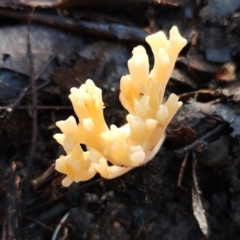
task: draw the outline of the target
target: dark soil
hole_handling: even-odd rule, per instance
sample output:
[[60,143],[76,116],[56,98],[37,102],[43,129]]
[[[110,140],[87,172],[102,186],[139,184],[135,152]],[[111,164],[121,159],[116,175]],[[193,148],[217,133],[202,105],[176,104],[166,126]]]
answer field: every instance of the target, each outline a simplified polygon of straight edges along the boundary
[[[133,239],[192,240],[209,239],[213,240],[240,239],[240,112],[239,108],[240,94],[239,69],[240,51],[240,5],[238,0],[190,0],[138,1],[95,1],[56,1],[52,0],[34,9],[30,9],[36,1],[32,1],[30,5],[2,3],[0,9],[0,47],[2,55],[0,73],[0,212],[1,240],[51,239],[55,230],[64,216],[70,214],[60,226],[60,231],[55,239],[125,240]],[[152,53],[144,41],[147,32],[162,30],[167,33],[173,25],[178,25],[181,34],[188,40],[187,46],[182,50],[167,88],[166,96],[173,92],[179,95],[184,104],[167,129],[167,139],[158,154],[149,163],[113,180],[105,180],[98,175],[87,182],[75,183],[66,189],[60,184],[64,176],[54,170],[54,162],[64,151],[51,136],[61,131],[54,125],[56,121],[65,119],[74,114],[68,95],[71,87],[78,87],[90,77],[97,86],[102,88],[105,107],[104,113],[107,123],[121,126],[125,121],[126,112],[119,102],[119,79],[128,72],[127,62],[134,47],[140,44],[146,46],[152,65],[153,61]]]

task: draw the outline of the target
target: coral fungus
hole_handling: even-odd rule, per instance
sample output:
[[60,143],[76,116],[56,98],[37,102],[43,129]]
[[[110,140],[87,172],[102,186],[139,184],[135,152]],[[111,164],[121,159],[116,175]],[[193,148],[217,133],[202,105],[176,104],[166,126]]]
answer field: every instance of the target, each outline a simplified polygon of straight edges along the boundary
[[[113,125],[109,128],[105,122],[103,112],[104,104],[102,100],[102,90],[96,86],[92,80],[88,80],[78,88],[72,88],[69,97],[79,121],[78,124],[73,116],[64,121],[59,121],[55,124],[61,129],[62,134],[55,134],[54,137],[63,147],[66,152],[66,156],[61,156],[56,161],[56,170],[66,175],[62,183],[64,186],[68,186],[73,182],[85,181],[92,178],[98,172],[102,177],[110,179],[121,175],[136,167],[143,165],[153,158],[163,143],[165,136],[165,129],[175,114],[182,104],[176,95],[172,93],[164,104],[162,101],[167,83],[170,77],[179,53],[186,44],[186,40],[180,35],[176,26],[171,28],[169,41],[163,32],[158,32],[147,37],[146,40],[151,47],[154,57],[154,64],[153,68],[149,73],[149,62],[147,53],[143,46],[135,47],[132,52],[133,56],[128,62],[129,74],[121,78],[120,87],[120,100],[125,109],[128,111],[126,118],[127,123],[120,127]],[[88,151],[84,152],[79,144],[86,144]]]

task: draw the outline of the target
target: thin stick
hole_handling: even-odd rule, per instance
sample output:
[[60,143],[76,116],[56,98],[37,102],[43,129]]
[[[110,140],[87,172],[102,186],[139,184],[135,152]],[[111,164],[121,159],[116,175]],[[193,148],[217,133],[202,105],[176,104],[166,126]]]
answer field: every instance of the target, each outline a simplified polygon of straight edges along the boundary
[[[15,108],[20,109],[29,109],[29,107],[24,107],[18,106],[18,105],[22,99],[26,94],[28,92],[32,85],[32,83],[31,83],[26,87],[24,88],[19,96],[12,105],[8,106],[0,106],[0,110],[5,110],[8,112],[12,112]],[[35,82],[39,79],[44,72],[49,66],[56,57],[62,50],[69,38],[69,34],[68,34],[61,45],[58,49],[56,53],[51,57],[45,66],[35,78]],[[43,87],[50,82],[48,81],[45,83],[44,83],[36,89],[36,90]],[[62,109],[60,107],[56,106],[57,107],[52,107],[54,109]],[[4,121],[7,121],[9,118],[9,114],[5,119]],[[47,109],[47,106],[43,106],[42,109]],[[38,110],[42,108],[37,106]],[[70,108],[71,107],[66,107],[66,109]],[[5,117],[5,114],[3,114],[3,117]],[[50,105],[49,109],[51,109],[51,107]]]
[[211,131],[206,134],[192,143],[180,149],[175,150],[174,152],[179,155],[182,156],[184,155],[191,150],[192,150],[200,144],[198,143],[204,142],[202,141],[207,141],[215,135],[220,132],[225,128],[227,124],[224,123],[219,125]]
[[52,236],[51,240],[56,240],[58,234],[62,226],[65,222],[67,219],[69,215],[69,212],[67,212],[63,217],[56,228]]
[[45,224],[29,216],[25,216],[25,218],[37,224],[47,230],[51,232],[52,232],[55,230]]
[[33,210],[37,210],[35,209],[42,207],[46,205],[54,202],[63,198],[73,192],[80,189],[93,185],[97,183],[99,183],[103,180],[101,179],[100,179],[84,184],[83,186],[81,185],[75,188],[70,190],[55,198],[50,200],[48,200],[36,206],[29,208],[25,210],[25,213],[30,212]]
[[32,176],[32,169],[35,157],[37,139],[38,127],[38,122],[37,117],[38,113],[37,104],[37,98],[36,83],[34,66],[32,50],[31,45],[30,33],[31,31],[31,23],[33,14],[35,9],[33,8],[29,19],[28,26],[27,45],[28,52],[30,64],[31,83],[32,97],[32,135],[31,146],[29,155],[29,159],[28,170],[26,180],[26,199],[28,199],[29,185],[30,180]]
[[39,79],[41,76],[46,70],[55,58],[62,50],[69,38],[70,34],[68,34],[59,48],[56,53],[57,54],[55,54],[50,58],[48,62],[45,66],[36,77],[35,80]]
[[[78,32],[95,36],[101,36],[101,38],[114,39],[122,41],[132,41],[136,42],[143,43],[145,38],[147,34],[144,30],[138,27],[119,24],[117,23],[106,23],[87,21],[82,20],[80,21],[76,21],[70,18],[63,17],[50,15],[41,13],[35,13],[33,17],[32,16],[32,21],[35,23],[43,24],[67,30],[69,31]],[[0,16],[7,18],[16,19],[20,21],[27,21],[29,18],[29,13],[22,11],[17,11],[10,9],[0,9]]]
[[185,167],[186,165],[189,154],[189,153],[188,151],[184,158],[183,162],[182,162],[179,174],[177,185],[179,188],[181,185],[183,176]]
[[193,152],[192,155],[193,164],[192,167],[193,184],[192,191],[192,199],[193,213],[203,234],[207,237],[208,237],[209,233],[209,229],[205,210],[202,203],[201,196],[200,197],[201,192],[199,188],[198,182],[196,174],[197,162],[197,158],[195,152]]

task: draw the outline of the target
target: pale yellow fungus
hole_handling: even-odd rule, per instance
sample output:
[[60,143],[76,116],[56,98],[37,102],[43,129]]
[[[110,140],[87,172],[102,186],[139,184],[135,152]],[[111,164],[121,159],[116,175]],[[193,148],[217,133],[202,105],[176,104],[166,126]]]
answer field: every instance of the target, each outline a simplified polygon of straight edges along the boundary
[[[127,122],[124,126],[118,127],[112,124],[109,129],[105,122],[103,114],[104,104],[102,100],[102,90],[96,86],[92,80],[87,80],[85,84],[81,85],[79,89],[73,87],[69,96],[79,121],[78,124],[73,116],[64,121],[59,121],[55,124],[61,129],[62,134],[55,134],[54,137],[63,147],[66,152],[66,156],[61,156],[56,161],[56,170],[66,175],[62,183],[64,186],[68,186],[73,182],[85,181],[92,178],[97,172],[103,177],[109,179],[117,177],[136,167],[143,165],[152,159],[158,151],[164,140],[166,127],[182,104],[175,94],[171,94],[166,102],[162,103],[163,97],[167,83],[170,77],[179,53],[186,44],[186,40],[180,35],[178,29],[174,26],[170,31],[170,36],[169,41],[163,32],[158,32],[147,37],[146,40],[150,45],[154,55],[154,68],[149,73],[149,61],[144,46],[139,46],[133,49],[133,56],[128,62],[128,66],[130,74],[122,77],[120,84],[120,100],[125,109],[130,113],[126,117]],[[79,144],[85,144],[89,150],[84,152]],[[107,163],[111,162],[111,166]]]

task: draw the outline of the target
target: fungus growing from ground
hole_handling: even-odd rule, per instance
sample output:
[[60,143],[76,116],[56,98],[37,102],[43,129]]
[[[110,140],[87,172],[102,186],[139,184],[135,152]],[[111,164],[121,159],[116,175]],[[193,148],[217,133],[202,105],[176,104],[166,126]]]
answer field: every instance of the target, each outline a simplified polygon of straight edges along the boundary
[[[132,52],[133,56],[128,62],[129,74],[122,77],[120,84],[120,100],[125,109],[128,111],[126,118],[127,123],[120,127],[113,125],[109,128],[105,121],[103,113],[104,104],[102,100],[102,90],[96,86],[92,80],[88,80],[78,88],[72,88],[69,97],[71,101],[75,112],[78,118],[78,123],[72,115],[66,120],[57,122],[56,125],[61,129],[62,133],[53,136],[63,147],[66,152],[66,156],[60,156],[56,161],[55,169],[66,175],[62,182],[63,186],[68,186],[73,182],[85,181],[91,179],[97,172],[104,178],[111,179],[121,175],[136,167],[143,165],[152,159],[158,151],[164,140],[166,127],[182,104],[176,95],[172,93],[165,103],[162,102],[166,86],[170,77],[179,53],[186,44],[186,40],[180,35],[178,29],[174,26],[170,31],[170,36],[169,41],[163,32],[158,32],[147,37],[146,40],[151,47],[154,57],[154,64],[153,68],[149,73],[149,63],[148,56],[144,47],[140,46],[135,47]],[[88,151],[83,151],[80,144],[86,144]]]

